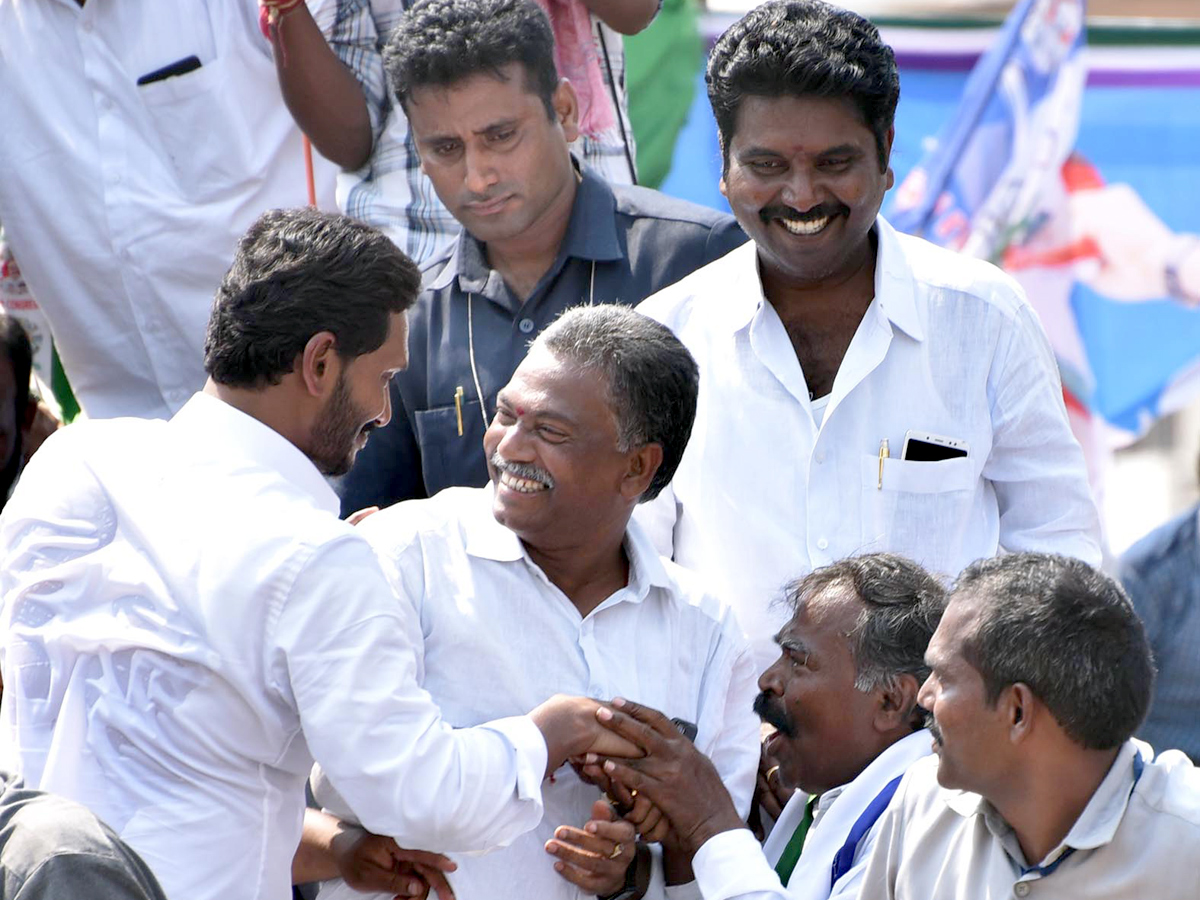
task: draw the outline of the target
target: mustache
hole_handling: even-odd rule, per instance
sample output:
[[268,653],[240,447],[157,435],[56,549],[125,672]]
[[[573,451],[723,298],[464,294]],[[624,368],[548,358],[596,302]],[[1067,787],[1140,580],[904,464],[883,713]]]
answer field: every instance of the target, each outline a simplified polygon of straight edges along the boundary
[[766,691],[762,691],[756,697],[753,704],[753,710],[761,720],[775,727],[780,733],[789,738],[795,738],[795,725],[786,710],[781,699]]
[[929,731],[931,736],[938,745],[942,745],[943,741],[942,733],[935,720],[932,713],[925,712],[925,726]]
[[765,223],[775,219],[781,219],[793,221],[810,221],[842,214],[849,215],[849,209],[843,204],[826,204],[822,203],[805,211],[800,211],[788,206],[780,204],[769,205],[761,209],[759,213],[760,217]]
[[496,451],[491,455],[490,464],[499,473],[506,473],[517,477],[540,482],[550,488],[554,488],[554,479],[548,472],[540,467],[530,464],[509,463]]

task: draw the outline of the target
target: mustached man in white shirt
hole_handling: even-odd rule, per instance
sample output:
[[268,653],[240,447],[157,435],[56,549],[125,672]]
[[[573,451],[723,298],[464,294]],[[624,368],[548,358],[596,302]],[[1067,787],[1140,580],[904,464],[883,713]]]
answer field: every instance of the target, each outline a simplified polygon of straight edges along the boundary
[[405,311],[419,291],[419,271],[383,234],[349,219],[306,209],[265,213],[247,233],[216,297],[206,345],[207,386],[168,422],[126,419],[80,422],[50,438],[32,462],[0,519],[3,662],[2,744],[6,768],[22,772],[29,787],[62,794],[89,807],[143,857],[173,900],[287,897],[304,814],[304,783],[316,758],[364,824],[413,844],[440,850],[482,849],[510,840],[541,820],[541,781],[570,755],[586,752],[599,733],[592,699],[559,697],[524,715],[453,731],[417,681],[422,667],[420,626],[411,607],[397,602],[369,545],[338,516],[338,498],[322,477],[346,471],[370,430],[388,421],[388,379],[406,363]]
[[756,900],[763,897],[817,900],[858,897],[862,875],[879,831],[878,823],[906,770],[932,751],[917,693],[928,672],[923,656],[944,609],[945,591],[938,581],[916,564],[892,554],[872,554],[839,561],[789,585],[785,595],[794,615],[776,637],[780,657],[760,676],[755,711],[777,729],[767,741],[768,752],[779,762],[764,774],[774,794],[798,789],[786,803],[764,845],[760,847],[711,769],[688,744],[677,739],[658,711],[627,705],[610,722],[617,732],[642,746],[648,757],[614,767],[616,780],[650,798],[664,813],[692,861],[696,877],[693,893],[709,900]]
[[1193,900],[1200,889],[1200,773],[1180,750],[1155,753],[1146,743],[1131,739],[1147,714],[1155,672],[1144,627],[1117,582],[1076,560],[1041,554],[1014,554],[974,564],[960,577],[926,655],[932,671],[919,696],[931,713],[937,758],[914,765],[881,823],[880,834],[864,875],[862,897],[874,900],[947,900],[968,897]]
[[[741,814],[748,811],[758,763],[758,723],[752,711],[755,675],[747,645],[730,611],[710,595],[692,574],[661,558],[631,516],[634,507],[668,483],[689,436],[696,402],[696,364],[667,328],[625,307],[599,306],[570,310],[539,336],[505,388],[484,440],[492,482],[487,488],[449,488],[427,500],[401,502],[358,526],[390,568],[398,593],[415,605],[424,637],[424,685],[452,724],[466,726],[509,715],[560,691],[606,698],[620,694],[657,706],[695,727],[695,747],[710,760]],[[568,900],[599,895],[663,897],[661,868],[634,840],[634,822],[648,843],[662,839],[667,828],[645,798],[636,798],[627,821],[614,822],[598,786],[567,771],[543,789],[546,812],[541,825],[506,848],[483,856],[457,859],[458,870],[447,876],[459,900],[536,897],[540,900]],[[315,794],[333,812],[344,812],[318,776]],[[342,886],[329,885],[320,896],[356,897]]]
[[706,576],[716,593],[729,595],[764,668],[774,656],[770,642],[785,614],[769,603],[786,581],[851,554],[880,551],[899,552],[934,572],[952,576],[973,560],[1004,550],[1047,550],[1099,562],[1098,521],[1080,450],[1069,430],[1054,358],[1037,318],[1014,281],[993,266],[896,233],[877,212],[894,179],[889,161],[899,83],[893,52],[865,18],[814,0],[773,0],[755,8],[720,37],[708,62],[708,86],[725,160],[721,188],[751,242],[645,301],[639,309],[670,326],[695,355],[702,374],[696,430],[670,489],[642,514],[661,550]]

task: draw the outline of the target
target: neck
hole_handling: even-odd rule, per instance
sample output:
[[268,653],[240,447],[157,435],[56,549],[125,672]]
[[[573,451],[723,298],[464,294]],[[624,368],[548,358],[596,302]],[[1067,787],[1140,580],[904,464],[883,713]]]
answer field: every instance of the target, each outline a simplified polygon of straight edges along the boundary
[[820,279],[810,280],[798,278],[774,266],[760,256],[759,263],[763,293],[784,320],[801,318],[816,322],[826,320],[843,319],[853,310],[859,320],[873,298],[877,240],[871,231],[860,249],[840,270]]
[[619,532],[610,534],[603,539],[555,547],[538,547],[525,543],[529,556],[542,570],[550,581],[568,597],[584,618],[608,597],[629,583],[629,562],[624,547],[624,524]]
[[1041,754],[1041,761],[1018,789],[1009,792],[999,801],[991,800],[997,811],[1013,829],[1028,865],[1037,865],[1063,841],[1111,768],[1120,748],[1101,751],[1082,750],[1075,746],[1073,752]]
[[211,395],[268,426],[299,447],[301,443],[298,439],[300,430],[292,412],[294,404],[283,401],[279,389],[258,389],[234,387],[217,383],[209,378],[202,392]]
[[489,265],[499,273],[509,287],[522,301],[526,299],[554,262],[567,231],[577,190],[577,180],[573,166],[569,166],[561,188],[543,214],[527,228],[511,238],[491,241],[486,244],[486,254]]

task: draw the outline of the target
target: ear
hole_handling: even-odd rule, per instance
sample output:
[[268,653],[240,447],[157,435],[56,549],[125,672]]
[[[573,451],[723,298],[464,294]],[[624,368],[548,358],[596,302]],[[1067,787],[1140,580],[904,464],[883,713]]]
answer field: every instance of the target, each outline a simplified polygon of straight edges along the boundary
[[879,704],[876,710],[873,724],[877,731],[884,733],[899,729],[907,729],[911,727],[913,711],[917,705],[917,695],[921,686],[915,676],[907,672],[893,677],[882,688],[878,689]]
[[722,174],[719,180],[718,186],[720,192],[724,197],[728,198],[728,192],[727,187],[726,178],[725,174]]
[[552,96],[552,104],[558,122],[562,128],[565,138],[568,143],[574,142],[579,136],[579,103],[577,95],[572,85],[566,78],[561,78]]
[[308,340],[301,354],[298,366],[301,384],[310,395],[317,398],[324,398],[334,389],[341,373],[342,363],[336,349],[336,338],[330,331],[323,331],[315,334]]
[[635,501],[646,491],[662,463],[663,457],[662,446],[656,442],[650,442],[632,451],[628,456],[628,469],[621,486],[621,493],[627,499]]
[[38,415],[39,407],[39,401],[37,396],[30,391],[23,414],[23,420],[17,424],[27,441],[30,432],[33,427]]
[[1010,734],[1010,739],[1014,744],[1029,739],[1034,730],[1038,701],[1028,684],[1017,682],[1007,688],[999,702],[1004,704],[1004,711]]

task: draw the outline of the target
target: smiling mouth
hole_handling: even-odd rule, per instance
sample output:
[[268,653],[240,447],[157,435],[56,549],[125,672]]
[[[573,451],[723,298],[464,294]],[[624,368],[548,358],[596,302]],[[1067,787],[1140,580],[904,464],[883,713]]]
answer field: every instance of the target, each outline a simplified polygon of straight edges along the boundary
[[780,218],[776,220],[790,233],[794,235],[811,236],[823,231],[832,220],[832,216],[825,215],[814,219],[804,220]]
[[500,473],[499,482],[505,487],[516,492],[529,494],[541,492],[548,490],[549,486],[542,482],[527,478],[523,478],[508,472]]

